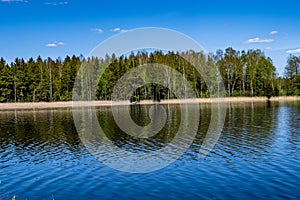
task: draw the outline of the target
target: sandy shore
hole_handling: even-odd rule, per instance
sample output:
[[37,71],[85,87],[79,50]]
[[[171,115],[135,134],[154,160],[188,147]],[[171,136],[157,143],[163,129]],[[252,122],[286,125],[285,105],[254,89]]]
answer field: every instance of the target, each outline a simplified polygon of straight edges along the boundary
[[[69,101],[67,102],[48,102],[26,103],[0,103],[0,110],[4,110],[25,109],[37,109],[60,108],[77,107],[90,106],[100,106],[121,105],[130,105],[129,101],[116,102],[108,101],[81,102],[75,102]],[[226,102],[263,102],[267,101],[267,97],[229,97],[225,98],[209,98],[187,99],[181,100],[175,99],[165,100],[161,100],[161,102],[154,102],[150,100],[145,100],[138,103],[143,105],[160,104],[168,104],[191,103],[203,103]],[[272,97],[269,101],[300,101],[300,97],[285,97]]]

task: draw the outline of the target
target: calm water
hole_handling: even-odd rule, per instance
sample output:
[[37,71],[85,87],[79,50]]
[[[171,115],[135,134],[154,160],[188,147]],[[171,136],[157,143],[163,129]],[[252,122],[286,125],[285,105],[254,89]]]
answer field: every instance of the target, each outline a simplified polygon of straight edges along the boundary
[[[18,199],[145,199],[267,199],[300,199],[300,102],[283,103],[261,103],[231,104],[228,108],[224,128],[221,136],[212,152],[205,158],[198,158],[198,152],[210,122],[211,110],[210,105],[200,105],[201,121],[196,139],[186,153],[175,162],[163,169],[149,173],[139,174],[120,172],[110,168],[96,160],[86,149],[80,140],[73,121],[71,109],[12,111],[1,111],[0,116],[0,199],[11,199],[15,194]],[[113,121],[112,114],[109,107],[102,107],[97,109],[100,124],[104,127],[107,134],[117,145],[126,149],[138,151],[146,147],[149,152],[149,145],[143,145],[146,141],[133,140],[120,132]],[[172,105],[169,109],[173,114],[172,123],[167,126],[169,134],[159,133],[151,142],[151,148],[157,148],[171,140],[174,136],[170,130],[175,130],[178,124],[174,123],[180,114],[178,106]],[[147,106],[136,106],[131,111],[131,116],[138,124],[143,125],[148,123]]]

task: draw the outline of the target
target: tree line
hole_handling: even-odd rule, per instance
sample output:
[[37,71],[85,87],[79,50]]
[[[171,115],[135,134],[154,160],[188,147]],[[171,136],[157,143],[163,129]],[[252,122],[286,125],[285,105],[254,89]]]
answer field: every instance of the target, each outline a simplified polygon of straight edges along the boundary
[[[125,73],[134,68],[138,68],[142,65],[152,63],[159,63],[170,67],[181,73],[193,89],[198,97],[209,97],[210,93],[202,74],[195,70],[193,64],[218,68],[223,81],[226,92],[226,96],[265,96],[269,97],[283,95],[300,95],[300,57],[290,55],[287,60],[284,77],[278,77],[276,74],[276,69],[272,62],[271,58],[265,56],[261,50],[238,51],[228,47],[225,51],[219,50],[216,53],[205,56],[203,52],[196,52],[192,51],[182,52],[167,52],[157,51],[151,52],[141,51],[125,56],[108,55],[104,58],[91,57],[86,59],[82,56],[67,56],[63,59],[50,59],[52,58],[43,59],[39,56],[36,60],[32,58],[26,61],[21,58],[16,58],[14,62],[8,63],[2,58],[0,58],[0,102],[14,102],[67,101],[72,100],[72,92],[76,76],[80,67],[88,64],[96,65],[100,71],[102,65],[109,63],[109,67],[104,71],[96,86],[95,100],[110,100],[114,87],[118,81]],[[161,85],[153,84],[147,84],[132,91],[131,100],[135,100],[150,99],[157,100],[169,98],[176,98],[176,95],[171,92],[170,88],[177,88],[182,86],[167,78],[169,88]],[[197,63],[188,62],[186,58],[190,56],[197,58]],[[95,71],[95,76],[101,72]]]

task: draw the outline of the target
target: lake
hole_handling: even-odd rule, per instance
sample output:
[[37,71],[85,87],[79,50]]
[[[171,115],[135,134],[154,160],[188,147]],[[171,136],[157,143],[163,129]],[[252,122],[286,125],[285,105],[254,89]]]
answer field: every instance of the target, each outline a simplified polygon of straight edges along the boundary
[[[191,145],[178,159],[161,169],[147,173],[132,173],[119,171],[109,167],[96,159],[87,149],[78,134],[74,122],[71,108],[57,109],[0,111],[0,199],[11,199],[15,195],[17,199],[164,199],[300,199],[300,101],[295,102],[235,103],[228,104],[222,134],[211,152],[204,158],[199,156],[199,150],[209,127],[214,104],[202,104],[196,107],[200,114],[200,121],[197,133]],[[100,125],[113,143],[126,151],[140,152],[151,152],[168,144],[172,139],[179,126],[180,110],[178,105],[166,106],[167,113],[172,113],[171,117],[160,132],[149,139],[136,139],[123,133],[114,121],[111,107],[97,107],[96,112]],[[150,106],[135,105],[129,108],[132,119],[141,126],[147,125],[150,120],[148,115]],[[104,157],[109,158],[115,155],[108,149]]]

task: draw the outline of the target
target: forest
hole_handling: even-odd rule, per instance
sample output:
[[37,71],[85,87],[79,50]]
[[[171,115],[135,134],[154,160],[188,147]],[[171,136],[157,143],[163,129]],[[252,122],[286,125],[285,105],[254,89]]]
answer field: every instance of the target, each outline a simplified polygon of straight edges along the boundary
[[[128,71],[141,65],[149,63],[159,63],[169,66],[182,74],[193,88],[198,98],[205,98],[209,97],[209,90],[202,76],[195,69],[191,63],[187,62],[184,58],[190,55],[196,56],[200,62],[204,65],[217,67],[223,80],[225,90],[228,97],[247,96],[265,96],[269,98],[275,96],[300,95],[300,56],[290,55],[287,59],[284,77],[279,77],[276,73],[276,69],[272,62],[271,58],[265,56],[261,50],[236,51],[232,48],[228,48],[223,51],[219,50],[206,56],[201,52],[188,51],[186,52],[168,52],[156,51],[150,52],[140,51],[118,57],[114,54],[101,58],[94,57],[90,58],[85,58],[81,55],[77,56],[53,59],[49,58],[43,60],[40,56],[36,59],[31,58],[26,61],[21,58],[16,58],[12,63],[7,63],[4,58],[0,58],[0,102],[36,102],[67,101],[72,100],[72,92],[76,76],[80,67],[87,63],[100,66],[106,63],[110,63],[97,83],[95,100],[110,100],[114,86],[121,77]],[[154,84],[149,84],[132,91],[131,100],[137,100],[150,99],[157,100],[169,98],[177,98],[169,89],[163,86]],[[173,87],[180,87],[174,83]]]

